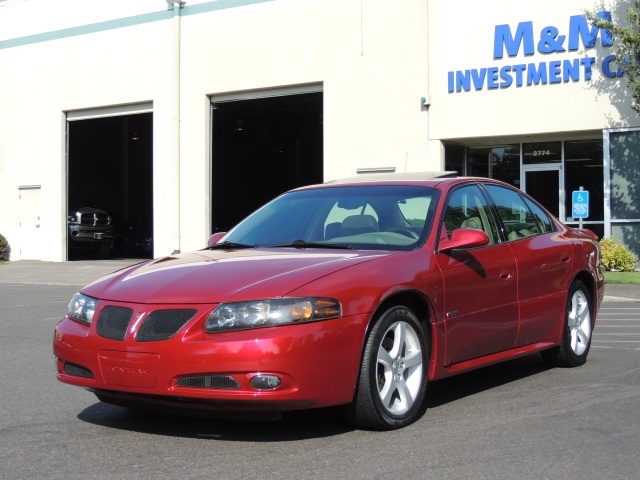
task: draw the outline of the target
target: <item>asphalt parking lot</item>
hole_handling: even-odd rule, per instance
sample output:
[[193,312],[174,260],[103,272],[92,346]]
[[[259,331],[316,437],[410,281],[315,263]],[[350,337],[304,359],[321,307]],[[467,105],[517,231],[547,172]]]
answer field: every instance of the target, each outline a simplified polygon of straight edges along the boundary
[[98,477],[105,479],[144,478],[272,478],[357,479],[414,477],[423,478],[574,479],[635,479],[640,468],[640,417],[640,306],[636,287],[607,288],[607,299],[599,316],[587,365],[576,369],[550,369],[535,355],[429,384],[426,413],[415,424],[401,430],[386,433],[355,430],[344,423],[333,409],[289,413],[279,422],[198,419],[138,412],[100,403],[91,393],[56,381],[51,348],[52,331],[76,289],[98,277],[133,262],[118,261],[51,264],[44,262],[17,262],[0,265],[0,377],[2,381],[0,409],[0,478],[27,478],[68,479]]

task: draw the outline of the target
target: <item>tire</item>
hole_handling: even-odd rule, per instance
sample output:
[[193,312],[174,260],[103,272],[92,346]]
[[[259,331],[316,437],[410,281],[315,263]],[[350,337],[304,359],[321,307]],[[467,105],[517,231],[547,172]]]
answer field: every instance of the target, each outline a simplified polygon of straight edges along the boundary
[[543,359],[552,366],[561,367],[576,367],[582,365],[586,362],[590,347],[592,335],[592,303],[589,291],[582,281],[576,281],[570,286],[567,302],[562,340],[557,347],[541,352]]
[[427,383],[427,372],[429,357],[429,343],[427,330],[411,310],[403,306],[396,306],[387,310],[377,319],[366,341],[356,394],[353,402],[348,409],[349,420],[358,427],[379,430],[390,430],[400,428],[410,424],[422,413]]

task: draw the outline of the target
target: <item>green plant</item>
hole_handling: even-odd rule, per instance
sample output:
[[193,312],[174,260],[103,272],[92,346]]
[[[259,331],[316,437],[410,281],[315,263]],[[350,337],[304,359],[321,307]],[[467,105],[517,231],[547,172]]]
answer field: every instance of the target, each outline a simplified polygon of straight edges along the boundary
[[5,237],[1,234],[0,235],[0,261],[8,261],[10,256],[10,251],[11,251],[9,243]]
[[624,246],[617,243],[613,237],[605,238],[600,241],[602,256],[602,266],[608,271],[633,272],[638,264],[637,258]]
[[[587,17],[591,23],[599,28],[608,30],[616,39],[615,54],[618,60],[617,64],[624,74],[627,80],[627,86],[631,93],[634,101],[630,108],[640,114],[640,0],[633,0],[633,5],[628,7],[626,11],[626,15],[627,25],[619,18],[615,23],[610,16],[603,16],[595,11],[586,12]],[[605,8],[601,5],[595,10],[601,10]],[[627,2],[619,2],[622,4]]]
[[640,272],[613,272],[605,271],[604,274],[605,280],[605,284],[615,284],[636,285],[640,285]]

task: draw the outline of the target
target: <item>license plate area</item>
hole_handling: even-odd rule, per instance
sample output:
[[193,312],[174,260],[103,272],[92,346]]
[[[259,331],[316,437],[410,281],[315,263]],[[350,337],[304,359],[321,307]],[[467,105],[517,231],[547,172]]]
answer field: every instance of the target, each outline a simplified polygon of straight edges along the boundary
[[139,353],[115,351],[101,351],[99,354],[99,362],[102,373],[106,383],[110,385],[119,386],[145,388],[153,388],[155,385],[159,362],[159,355],[151,353]]

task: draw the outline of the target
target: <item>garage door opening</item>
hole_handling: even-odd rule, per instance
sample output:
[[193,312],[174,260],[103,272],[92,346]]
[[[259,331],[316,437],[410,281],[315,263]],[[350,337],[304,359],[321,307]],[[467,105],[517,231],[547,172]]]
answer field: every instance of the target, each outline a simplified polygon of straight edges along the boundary
[[212,232],[229,230],[232,226],[266,202],[285,191],[301,186],[322,182],[323,178],[323,92],[314,92],[246,100],[212,102]]
[[68,121],[68,203],[67,256],[68,260],[119,258],[153,258],[153,198],[152,113],[136,114]]

